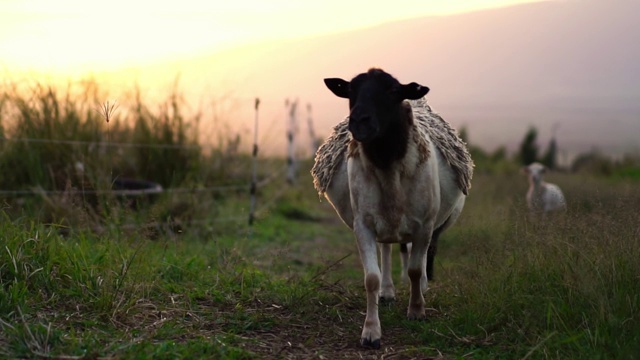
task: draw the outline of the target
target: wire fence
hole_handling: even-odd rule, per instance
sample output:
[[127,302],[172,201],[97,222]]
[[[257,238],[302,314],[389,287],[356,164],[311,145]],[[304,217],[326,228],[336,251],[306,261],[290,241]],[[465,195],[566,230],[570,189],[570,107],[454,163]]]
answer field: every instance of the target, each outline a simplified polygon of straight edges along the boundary
[[156,188],[133,190],[114,189],[110,190],[83,189],[73,188],[65,190],[46,190],[38,188],[34,188],[30,190],[0,190],[0,195],[7,197],[15,196],[40,195],[105,195],[128,196],[137,196],[157,194],[168,193],[194,193],[217,192],[222,192],[244,190],[249,190],[249,185],[231,185],[207,187],[181,188]]
[[145,148],[176,149],[200,149],[204,147],[213,146],[211,145],[199,145],[191,144],[193,145],[185,144],[154,144],[132,143],[117,142],[97,141],[67,140],[48,139],[26,138],[12,138],[0,137],[0,142],[13,142],[36,143],[47,143],[65,145],[80,145],[93,146],[116,147]]
[[[0,197],[11,198],[16,198],[34,196],[81,196],[88,195],[103,196],[107,195],[116,196],[139,196],[169,194],[193,194],[216,193],[243,192],[247,193],[247,200],[252,185],[248,182],[243,184],[229,184],[214,186],[201,186],[165,188],[157,184],[153,187],[141,189],[100,189],[72,187],[62,190],[53,190],[36,187],[29,189],[12,190],[0,189]],[[94,145],[114,147],[163,148],[171,148],[178,149],[199,147],[195,145],[163,144],[119,143],[88,141],[22,138],[15,139],[0,137],[0,141],[11,142],[44,143],[66,145]],[[205,219],[193,219],[179,222],[183,225],[204,225],[214,223],[230,222],[240,223],[247,220],[248,213]],[[256,189],[262,189],[281,179],[285,184],[286,165],[264,175],[255,184]],[[253,212],[257,215],[263,215],[289,188],[285,186],[280,188],[274,196],[259,203]],[[165,227],[172,223],[168,222],[154,222],[143,225],[148,228]],[[134,228],[139,225],[123,225],[123,228]]]
[[[271,167],[267,173],[263,170],[259,179],[256,175],[256,167],[269,168],[268,164],[258,164],[258,142],[272,147],[282,142],[273,140],[278,134],[277,118],[272,118],[262,135],[258,133],[258,110],[260,99],[255,97],[255,119],[253,161],[252,165],[253,173],[250,180],[245,183],[224,184],[212,186],[173,187],[165,188],[156,183],[147,182],[150,186],[128,188],[119,186],[112,182],[110,189],[94,188],[91,183],[72,186],[68,185],[63,189],[45,189],[39,186],[24,189],[0,189],[0,198],[18,198],[38,196],[45,198],[62,197],[80,197],[85,196],[130,198],[176,194],[181,195],[227,194],[231,193],[247,195],[248,212],[236,214],[223,214],[210,219],[190,219],[185,222],[191,224],[207,224],[225,222],[240,222],[248,220],[250,228],[255,217],[265,215],[295,183],[296,169],[295,137],[298,132],[297,106],[298,101],[286,102],[287,110],[285,117],[288,153],[286,164],[275,169]],[[176,144],[121,142],[81,140],[57,139],[23,137],[19,138],[5,137],[0,133],[0,143],[51,144],[55,145],[94,148],[128,148],[194,150],[203,150],[211,148],[214,144]],[[143,226],[158,227],[170,225],[170,222],[150,222]],[[308,124],[311,136],[313,136],[310,106],[308,104]],[[107,102],[103,115],[108,123],[109,107]],[[274,190],[260,192],[260,200],[256,199],[258,190],[270,187]],[[266,153],[272,153],[271,149],[260,149]],[[266,194],[270,194],[270,198],[264,198]]]

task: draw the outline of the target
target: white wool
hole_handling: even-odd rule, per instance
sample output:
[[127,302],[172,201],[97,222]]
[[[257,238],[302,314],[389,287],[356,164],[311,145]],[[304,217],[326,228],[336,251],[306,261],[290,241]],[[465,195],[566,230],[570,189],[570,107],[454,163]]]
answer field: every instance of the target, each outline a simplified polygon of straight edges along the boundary
[[[466,195],[471,187],[471,181],[474,165],[465,143],[459,138],[456,131],[440,116],[431,109],[425,98],[415,100],[404,100],[411,106],[416,127],[425,139],[431,139],[455,173],[457,183],[461,191]],[[335,173],[340,167],[342,161],[346,161],[348,146],[352,139],[351,135],[348,130],[349,116],[333,128],[333,132],[320,147],[316,153],[314,165],[311,171],[314,179],[314,185],[319,194],[323,195],[329,186]]]
[[546,167],[540,163],[534,162],[522,170],[527,174],[530,185],[526,195],[527,205],[532,213],[546,213],[566,209],[566,201],[564,195],[559,186],[555,184],[546,182],[543,179],[543,175],[546,171]]

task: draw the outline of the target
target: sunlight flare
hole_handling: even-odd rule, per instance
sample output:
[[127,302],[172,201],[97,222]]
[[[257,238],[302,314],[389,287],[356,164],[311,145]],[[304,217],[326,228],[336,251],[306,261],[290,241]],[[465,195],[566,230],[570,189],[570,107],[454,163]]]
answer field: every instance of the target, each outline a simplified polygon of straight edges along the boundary
[[360,0],[346,3],[336,0],[320,2],[304,2],[285,0],[243,0],[234,2],[186,0],[180,2],[159,4],[155,2],[114,0],[106,4],[93,1],[64,0],[52,2],[42,0],[26,1],[9,0],[0,3],[0,13],[4,14],[0,26],[0,52],[3,56],[0,65],[10,69],[65,73],[70,75],[97,70],[110,70],[165,61],[179,60],[246,44],[268,40],[289,39],[350,30],[408,18],[432,15],[444,15],[518,3],[533,0],[484,0],[432,1],[428,3],[414,0],[403,0],[392,5],[372,5],[368,1]]

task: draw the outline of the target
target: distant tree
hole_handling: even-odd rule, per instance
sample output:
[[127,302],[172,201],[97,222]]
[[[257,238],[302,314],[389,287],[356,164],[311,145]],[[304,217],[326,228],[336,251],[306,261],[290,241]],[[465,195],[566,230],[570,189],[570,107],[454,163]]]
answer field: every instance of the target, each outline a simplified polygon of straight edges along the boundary
[[467,126],[462,126],[459,131],[458,134],[459,138],[463,141],[468,144],[468,131],[466,127]]
[[589,152],[578,155],[572,163],[571,168],[572,172],[582,172],[601,175],[609,176],[613,174],[615,165],[611,158],[604,155],[597,149],[594,149]]
[[523,165],[527,165],[532,163],[536,161],[538,157],[538,147],[536,143],[537,131],[534,127],[530,127],[523,140],[520,146],[520,151],[518,154],[519,159]]
[[547,150],[543,156],[541,160],[542,163],[550,169],[555,169],[557,165],[556,161],[557,157],[557,146],[555,138],[552,138],[549,143]]
[[466,143],[469,151],[476,164],[481,163],[489,158],[488,157],[487,153],[480,147],[469,143],[469,138],[468,131],[466,126],[462,126],[458,131],[458,135],[461,140]]
[[491,155],[491,160],[495,162],[502,161],[506,159],[507,157],[507,151],[505,147],[506,146],[501,146],[495,150]]

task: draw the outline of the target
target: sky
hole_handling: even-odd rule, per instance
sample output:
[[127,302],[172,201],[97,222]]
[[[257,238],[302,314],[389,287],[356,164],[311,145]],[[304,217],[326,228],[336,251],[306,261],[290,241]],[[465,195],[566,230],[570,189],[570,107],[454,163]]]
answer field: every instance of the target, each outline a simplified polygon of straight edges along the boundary
[[109,71],[130,66],[139,66],[161,60],[177,60],[267,40],[278,40],[333,33],[372,26],[387,22],[430,15],[439,16],[528,2],[533,0],[398,0],[394,1],[346,0],[303,1],[297,0],[208,0],[154,1],[118,0],[103,1],[85,0],[1,0],[0,5],[0,68],[4,67],[5,72],[26,71],[74,76],[87,71]]
[[[143,94],[145,101],[163,101],[176,87],[194,110],[214,113],[205,119],[224,117],[248,139],[252,128],[237,119],[252,120],[254,97],[261,97],[261,118],[273,125],[285,117],[284,99],[300,99],[301,103],[313,103],[313,115],[322,135],[347,108],[327,91],[320,79],[329,76],[350,77],[371,66],[381,66],[402,81],[425,81],[432,88],[429,97],[454,125],[469,125],[470,133],[485,136],[491,146],[508,130],[520,137],[531,120],[521,108],[512,111],[513,106],[533,103],[538,110],[540,99],[551,99],[553,104],[569,102],[586,112],[594,97],[614,108],[637,103],[637,55],[630,32],[637,33],[637,0],[606,2],[602,0],[287,0],[191,0],[169,1],[125,0],[0,0],[0,84],[28,86],[34,81],[56,86],[87,79],[99,81],[102,97],[126,106],[133,86]],[[616,139],[620,133],[637,134],[637,128],[622,125],[606,139]],[[428,34],[428,50],[415,46],[414,41]],[[493,121],[501,105],[505,127]],[[564,119],[562,114],[542,117],[552,122]],[[575,127],[568,122],[559,130],[569,133]],[[619,123],[638,119],[626,113]],[[590,131],[601,139],[606,130]],[[396,41],[407,33],[409,41]],[[579,117],[571,107],[571,119]],[[272,133],[277,134],[276,126],[268,126]],[[515,6],[540,1],[545,3]]]

